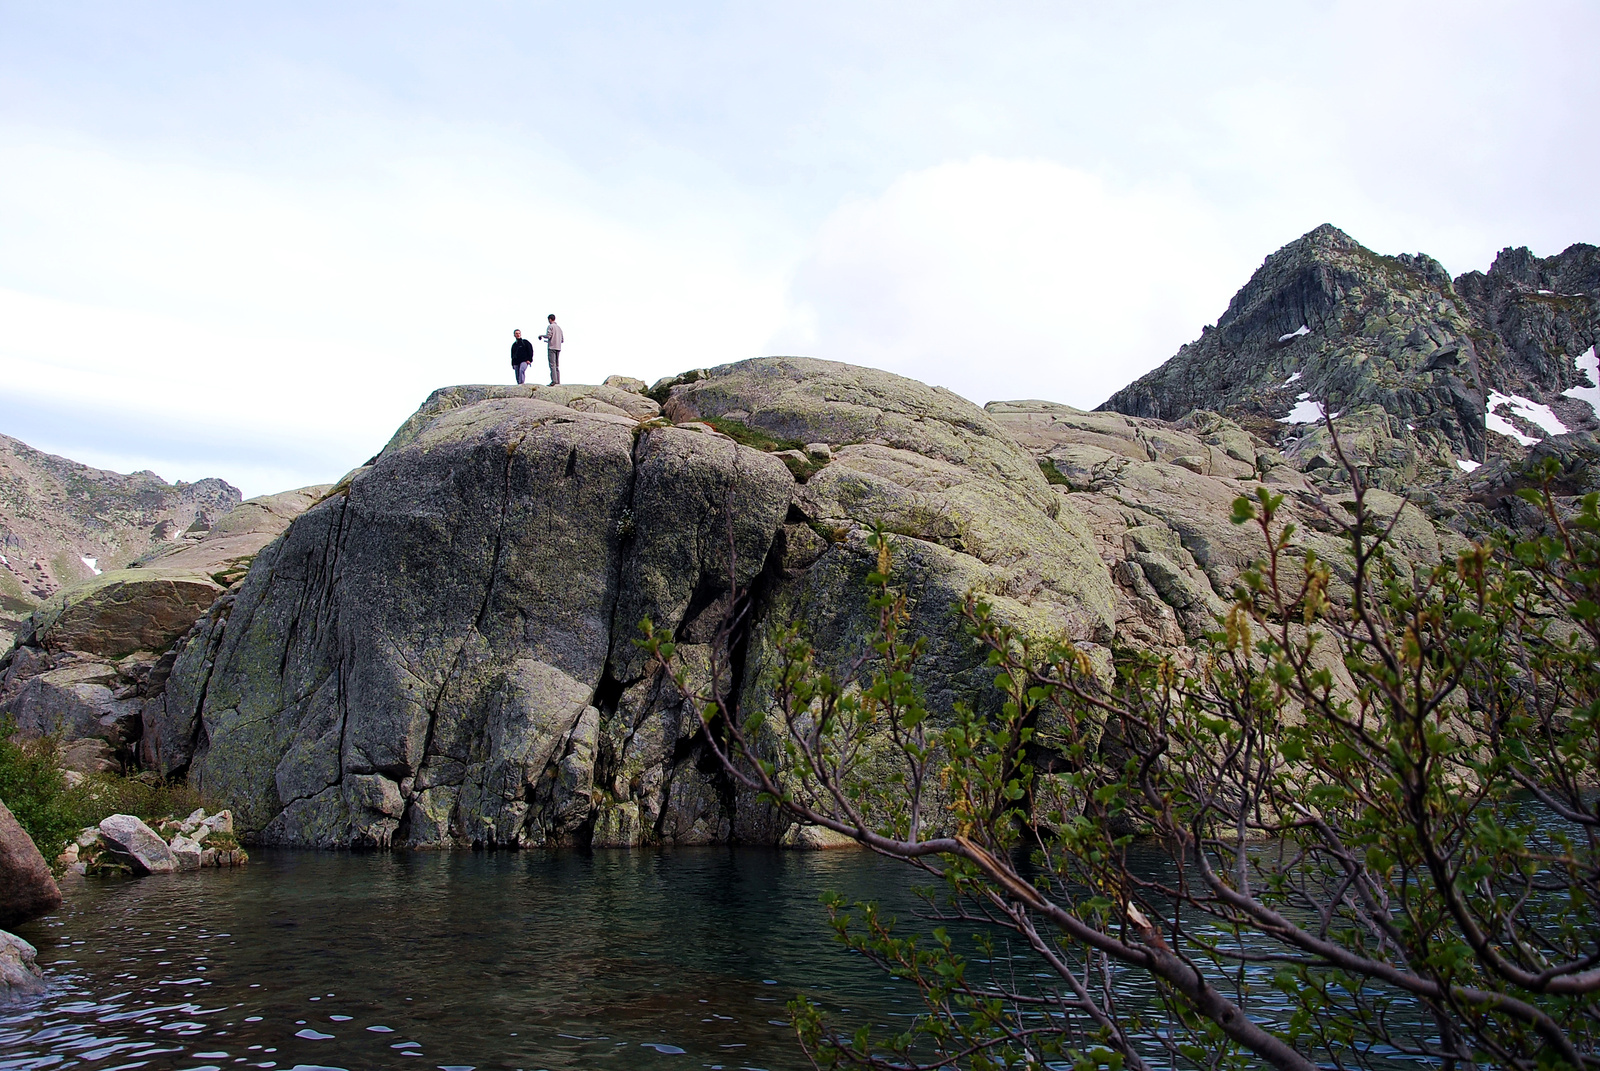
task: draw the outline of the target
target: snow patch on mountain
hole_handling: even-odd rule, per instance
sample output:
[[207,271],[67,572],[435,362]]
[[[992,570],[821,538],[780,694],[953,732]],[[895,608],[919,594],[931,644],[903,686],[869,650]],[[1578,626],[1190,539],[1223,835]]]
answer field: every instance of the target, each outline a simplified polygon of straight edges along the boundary
[[1316,423],[1322,419],[1324,410],[1322,403],[1310,399],[1309,393],[1303,393],[1298,396],[1296,405],[1286,416],[1278,418],[1278,422],[1292,424],[1303,424]]
[[1563,392],[1563,396],[1573,398],[1588,403],[1595,412],[1600,416],[1600,357],[1597,357],[1596,346],[1591,346],[1585,353],[1573,358],[1577,369],[1586,375],[1589,385],[1585,386],[1575,386]]
[[1487,402],[1486,425],[1490,430],[1512,437],[1526,447],[1539,441],[1521,432],[1496,411],[1502,407],[1510,408],[1511,415],[1519,417],[1537,426],[1548,435],[1566,434],[1569,430],[1548,406],[1520,396],[1503,394],[1491,389]]

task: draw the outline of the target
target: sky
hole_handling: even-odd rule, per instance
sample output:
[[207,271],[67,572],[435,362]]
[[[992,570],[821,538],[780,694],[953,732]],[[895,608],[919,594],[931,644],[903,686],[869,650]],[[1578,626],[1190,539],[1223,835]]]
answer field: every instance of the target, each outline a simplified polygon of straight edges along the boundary
[[335,479],[368,458],[437,386],[510,380],[511,330],[537,335],[550,311],[564,327],[563,379],[588,383],[616,373],[647,379],[767,354],[798,354],[876,366],[949,388],[975,401],[1038,397],[1090,408],[1197,337],[1271,251],[1328,221],[1380,253],[1428,252],[1454,273],[1487,268],[1500,248],[1525,245],[1541,256],[1600,238],[1600,80],[1593,76],[1600,3],[949,3],[945,2],[681,3],[35,3],[0,0],[0,432],[95,466],[186,480],[218,475],[252,496]]

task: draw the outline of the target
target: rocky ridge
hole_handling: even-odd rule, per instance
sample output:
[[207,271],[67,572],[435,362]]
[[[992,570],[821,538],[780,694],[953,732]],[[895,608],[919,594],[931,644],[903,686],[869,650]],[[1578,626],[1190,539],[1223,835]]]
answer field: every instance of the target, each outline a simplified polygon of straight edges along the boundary
[[14,632],[40,603],[65,586],[126,566],[208,530],[213,522],[240,505],[240,492],[217,478],[171,485],[149,471],[126,475],[98,469],[39,451],[14,438],[0,436],[0,627]]
[[1526,248],[1503,250],[1487,273],[1470,272],[1454,280],[1427,255],[1381,256],[1326,224],[1270,255],[1217,321],[1166,363],[1115,394],[1099,408],[1138,417],[1178,420],[1194,408],[1221,412],[1280,448],[1291,464],[1319,480],[1342,479],[1327,430],[1318,426],[1322,408],[1331,406],[1346,450],[1375,483],[1395,491],[1448,482],[1488,461],[1516,465],[1538,442],[1564,435],[1577,436],[1577,450],[1592,453],[1600,382],[1594,347],[1600,335],[1600,249],[1580,243],[1549,259],[1535,258]]
[[48,596],[20,626],[12,649],[0,661],[0,717],[8,717],[16,729],[28,735],[57,735],[67,742],[62,751],[70,769],[80,773],[118,771],[139,765],[141,748],[150,752],[158,742],[144,739],[145,707],[165,704],[165,682],[185,637],[202,617],[243,578],[256,554],[328,488],[315,487],[249,500],[206,522],[203,532],[194,527],[123,568],[101,572]]

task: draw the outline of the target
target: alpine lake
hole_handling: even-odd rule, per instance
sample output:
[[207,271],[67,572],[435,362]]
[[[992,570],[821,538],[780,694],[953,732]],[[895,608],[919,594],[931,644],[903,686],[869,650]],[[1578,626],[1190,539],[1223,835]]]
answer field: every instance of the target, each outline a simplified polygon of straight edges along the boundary
[[60,913],[17,928],[35,946],[51,986],[44,997],[0,1008],[0,1069],[331,1068],[799,1068],[807,1065],[787,1018],[785,1003],[803,990],[851,1025],[893,1022],[921,1007],[914,989],[893,981],[833,941],[820,896],[827,890],[877,902],[908,920],[918,907],[915,872],[862,851],[800,852],[717,847],[633,851],[349,853],[257,849],[249,867],[122,879],[73,879]]
[[[924,1008],[918,992],[835,942],[821,898],[827,892],[876,903],[906,931],[927,932],[922,873],[860,849],[810,852],[720,846],[655,850],[344,852],[256,849],[249,866],[126,879],[67,879],[62,911],[16,929],[36,947],[49,984],[45,994],[0,1007],[0,1069],[263,1069],[303,1071],[409,1068],[470,1071],[597,1068],[798,1071],[808,1066],[785,1006],[802,993],[826,1010],[833,1026],[851,1031],[868,1023],[880,1037],[903,1030]],[[971,928],[952,924],[951,934],[968,952],[973,982],[992,972],[1026,989],[1042,966],[1028,950],[997,939],[989,960],[969,941]],[[1113,984],[1124,1009],[1152,1012],[1154,995],[1146,975],[1118,969]],[[1252,984],[1251,1014],[1277,1018],[1290,1010],[1270,986]],[[1391,1051],[1368,1050],[1374,1067],[1417,1067]],[[1142,1032],[1153,1066],[1169,1066],[1156,1035]],[[1415,1023],[1418,1009],[1395,1005],[1393,1015]]]

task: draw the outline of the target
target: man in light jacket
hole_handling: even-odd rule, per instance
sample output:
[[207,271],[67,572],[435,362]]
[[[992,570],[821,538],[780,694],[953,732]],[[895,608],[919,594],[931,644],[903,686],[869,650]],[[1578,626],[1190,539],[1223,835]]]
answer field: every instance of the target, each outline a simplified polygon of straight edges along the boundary
[[560,384],[559,365],[560,352],[564,339],[562,329],[556,322],[556,314],[549,314],[547,332],[538,338],[547,342],[547,349],[550,373],[550,385],[556,385]]

